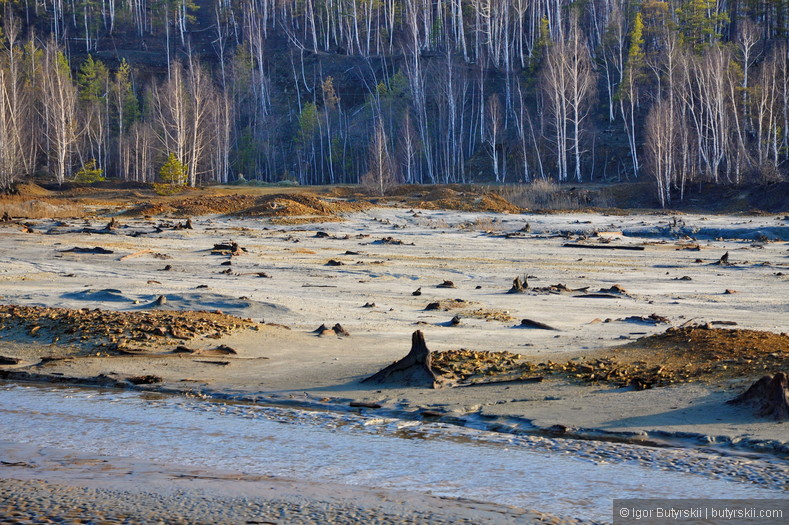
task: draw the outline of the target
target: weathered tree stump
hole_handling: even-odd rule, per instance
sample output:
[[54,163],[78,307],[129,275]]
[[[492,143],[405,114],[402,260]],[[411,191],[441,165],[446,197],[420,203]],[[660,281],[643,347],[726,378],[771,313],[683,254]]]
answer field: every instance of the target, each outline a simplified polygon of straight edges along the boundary
[[507,292],[508,294],[521,293],[526,293],[528,286],[527,279],[525,276],[522,282],[519,276],[513,280],[512,288]]
[[410,352],[403,358],[386,367],[375,374],[366,378],[362,382],[369,382],[379,384],[395,384],[405,386],[418,386],[435,388],[439,386],[438,379],[431,367],[432,358],[426,345],[423,333],[418,330],[412,333],[412,344]]
[[332,331],[339,336],[343,336],[347,337],[351,335],[350,334],[340,323],[337,323],[333,326]]
[[727,266],[725,265],[730,265],[729,258],[729,253],[728,251],[724,253],[724,255],[714,264],[718,265]]
[[778,372],[774,376],[766,375],[751,385],[746,391],[735,398],[727,402],[728,404],[753,406],[757,411],[757,415],[765,417],[772,417],[778,420],[789,420],[789,399],[787,388],[789,382],[786,373]]

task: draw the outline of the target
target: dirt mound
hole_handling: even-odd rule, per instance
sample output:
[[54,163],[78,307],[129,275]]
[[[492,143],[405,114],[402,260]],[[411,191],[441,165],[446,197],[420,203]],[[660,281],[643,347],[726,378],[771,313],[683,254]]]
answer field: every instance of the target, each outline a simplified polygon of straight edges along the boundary
[[141,204],[121,215],[128,216],[148,216],[165,215],[187,217],[211,214],[231,214],[255,205],[257,198],[251,195],[231,194],[233,195],[192,197],[162,202]]
[[238,211],[232,214],[239,216],[257,217],[336,217],[344,213],[350,213],[367,209],[371,206],[368,202],[359,202],[332,201],[321,199],[317,195],[308,193],[300,193],[296,194],[278,194],[262,196],[256,199],[255,205]]
[[718,329],[699,326],[670,328],[664,333],[642,338],[619,348],[608,350],[603,354],[556,364],[551,361],[535,363],[522,356],[505,352],[479,352],[460,350],[437,353],[432,359],[436,373],[455,380],[478,382],[516,380],[526,377],[553,376],[574,381],[608,384],[621,387],[633,387],[639,390],[679,383],[747,377],[757,378],[762,375],[785,370],[789,356],[789,334],[737,329]]
[[609,352],[604,356],[583,361],[569,362],[563,365],[550,363],[542,367],[545,371],[551,373],[565,374],[583,381],[609,383],[619,386],[633,386],[638,389],[649,388],[677,383],[745,377],[756,377],[768,372],[781,371],[786,367],[789,356],[789,335],[762,331],[735,329],[718,329],[701,326],[690,326],[677,328],[670,328],[661,334],[645,337]]
[[217,338],[241,329],[255,328],[258,323],[226,314],[197,311],[176,312],[170,311],[130,312],[107,311],[96,309],[74,309],[31,306],[3,305],[0,309],[0,330],[7,339],[30,341],[37,340],[45,344],[54,343],[59,347],[68,348],[93,355],[100,351],[104,353],[121,353],[148,348],[161,350],[168,345],[175,345],[199,337]]
[[41,197],[48,196],[52,195],[52,192],[34,183],[22,183],[15,185],[15,194],[25,197]]
[[[521,208],[511,203],[499,195],[494,193],[488,193],[478,194],[463,192],[456,192],[450,189],[444,188],[442,189],[434,190],[425,196],[425,200],[421,200],[413,205],[417,208],[435,210],[441,209],[450,210],[480,212],[515,213],[523,212]],[[450,192],[455,195],[429,200],[432,195],[446,195]]]

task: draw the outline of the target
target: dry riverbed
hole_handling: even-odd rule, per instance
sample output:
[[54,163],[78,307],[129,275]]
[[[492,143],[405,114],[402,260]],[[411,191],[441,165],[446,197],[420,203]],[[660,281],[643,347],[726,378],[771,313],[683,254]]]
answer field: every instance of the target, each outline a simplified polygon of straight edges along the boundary
[[[378,207],[357,203],[277,196],[260,199],[219,198],[165,206],[99,206],[95,217],[17,220],[0,224],[0,377],[148,389],[478,425],[502,431],[525,430],[565,436],[593,436],[648,443],[680,439],[696,444],[734,446],[785,455],[789,450],[784,425],[750,407],[725,404],[762,376],[787,370],[789,311],[789,221],[788,217],[573,213],[548,215],[468,211]],[[360,381],[407,354],[415,330],[421,331],[433,356],[433,371],[444,380],[442,389],[399,384],[371,385]],[[497,210],[500,201],[482,203]]]

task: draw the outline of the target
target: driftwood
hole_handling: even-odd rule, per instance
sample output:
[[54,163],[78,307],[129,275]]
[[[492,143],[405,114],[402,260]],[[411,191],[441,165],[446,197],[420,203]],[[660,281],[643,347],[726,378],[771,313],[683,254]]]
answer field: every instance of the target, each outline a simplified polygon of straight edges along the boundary
[[789,420],[789,398],[787,394],[788,381],[786,373],[778,372],[774,376],[766,375],[754,383],[742,394],[727,402],[728,404],[753,406],[757,411],[757,416],[770,417],[780,420]]
[[75,247],[65,250],[60,250],[61,253],[69,253],[92,254],[110,254],[114,253],[114,251],[99,247],[89,248],[79,247]]
[[525,293],[528,287],[528,283],[525,275],[523,281],[521,281],[520,277],[516,277],[513,281],[513,284],[511,288],[507,293],[509,294],[520,293]]
[[144,249],[133,253],[122,256],[119,260],[121,261],[141,256],[152,252],[152,249]]
[[438,379],[431,367],[432,358],[426,345],[423,333],[417,329],[412,335],[412,344],[410,352],[403,358],[386,367],[375,374],[362,380],[362,382],[369,382],[379,384],[397,384],[407,386],[416,386],[437,388],[438,384]]
[[525,318],[527,319],[522,319],[520,326],[523,327],[540,329],[557,331],[558,329],[544,323]]
[[621,250],[643,251],[645,249],[643,246],[623,245],[624,246],[616,245],[608,245],[610,244],[602,245],[589,244],[571,243],[565,243],[561,246],[566,247],[594,249]]

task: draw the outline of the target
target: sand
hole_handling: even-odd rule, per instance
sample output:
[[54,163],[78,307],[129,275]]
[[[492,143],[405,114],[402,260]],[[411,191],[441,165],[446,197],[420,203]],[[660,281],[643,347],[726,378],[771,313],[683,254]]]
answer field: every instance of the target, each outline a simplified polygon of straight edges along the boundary
[[159,523],[203,524],[236,523],[309,524],[341,523],[376,524],[425,523],[435,524],[522,523],[576,523],[571,519],[559,519],[549,515],[513,507],[474,501],[439,497],[403,491],[369,489],[248,475],[238,472],[216,471],[149,462],[140,459],[100,456],[0,442],[3,463],[0,467],[0,519],[4,523],[117,523],[136,524]]
[[[35,233],[22,233],[15,224],[0,226],[3,246],[14,247],[0,254],[0,301],[9,304],[146,312],[160,296],[166,297],[163,310],[217,310],[265,324],[216,339],[201,337],[180,341],[190,349],[208,351],[223,343],[238,353],[214,357],[184,354],[162,356],[91,354],[90,341],[83,341],[77,360],[39,361],[63,351],[63,342],[42,334],[2,333],[2,355],[21,358],[20,364],[0,368],[52,378],[124,378],[156,375],[163,382],[145,387],[348,409],[349,401],[375,403],[391,413],[416,415],[422,410],[463,418],[488,417],[496,423],[528,428],[562,426],[570,433],[611,432],[642,439],[675,435],[707,442],[787,450],[786,432],[781,424],[755,416],[751,410],[723,404],[758,378],[758,374],[644,390],[581,384],[553,378],[534,384],[508,384],[442,389],[369,386],[358,381],[408,353],[412,331],[421,329],[432,351],[460,349],[513,352],[537,361],[581,360],[676,325],[722,321],[738,328],[782,332],[789,326],[789,227],[785,218],[772,216],[628,215],[571,214],[531,215],[374,208],[345,216],[346,221],[288,226],[273,224],[270,218],[210,216],[192,217],[194,230],[172,229],[180,221],[122,217],[112,233],[98,234],[107,220],[28,221]],[[576,297],[582,293],[551,293],[545,290],[556,283],[592,292],[618,285],[627,292],[619,297]],[[319,325],[341,323],[351,336],[319,337],[313,332]],[[213,245],[232,240],[245,249],[237,256],[211,254]],[[458,299],[466,301],[461,309],[425,310],[428,303]],[[641,251],[565,247],[567,243],[643,247]],[[516,276],[527,276],[530,293],[506,294]],[[553,325],[556,332],[517,327],[523,317]],[[669,326],[622,320],[654,314],[667,318]],[[64,251],[76,247],[100,247],[114,253],[93,255]],[[730,266],[713,264],[728,251]],[[462,322],[455,327],[449,321],[458,313]],[[449,279],[456,288],[436,287]]]

